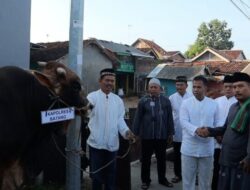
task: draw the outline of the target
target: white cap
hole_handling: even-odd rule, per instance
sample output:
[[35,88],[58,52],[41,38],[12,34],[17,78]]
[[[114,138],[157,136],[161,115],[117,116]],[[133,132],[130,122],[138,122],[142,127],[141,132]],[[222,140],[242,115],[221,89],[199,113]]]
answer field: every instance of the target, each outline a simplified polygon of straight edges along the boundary
[[154,78],[153,78],[149,81],[149,85],[154,84],[155,84],[159,86],[161,86],[161,84],[159,80],[160,79]]

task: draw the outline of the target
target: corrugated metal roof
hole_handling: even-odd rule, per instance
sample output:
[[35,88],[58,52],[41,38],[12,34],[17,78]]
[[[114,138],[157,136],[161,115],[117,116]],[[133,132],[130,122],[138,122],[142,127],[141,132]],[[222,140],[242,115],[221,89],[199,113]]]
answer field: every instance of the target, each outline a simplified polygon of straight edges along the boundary
[[154,78],[165,79],[175,80],[177,76],[186,76],[188,80],[192,80],[193,78],[194,77],[198,75],[204,74],[205,66],[176,66],[164,64],[159,64],[147,77],[149,78],[156,77]]
[[148,74],[147,78],[155,78],[159,73],[166,65],[167,64],[159,64]]
[[112,42],[111,41],[97,40],[95,41],[103,48],[109,49],[111,51],[117,53],[124,53],[139,57],[147,57],[151,58],[153,57],[149,55],[131,46],[121,44]]

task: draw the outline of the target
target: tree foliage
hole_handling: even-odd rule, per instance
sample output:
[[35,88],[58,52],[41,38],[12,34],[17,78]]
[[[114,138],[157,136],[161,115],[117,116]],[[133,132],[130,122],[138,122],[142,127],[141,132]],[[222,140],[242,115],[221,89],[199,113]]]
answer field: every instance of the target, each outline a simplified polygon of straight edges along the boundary
[[185,55],[189,58],[193,57],[203,51],[206,47],[210,47],[219,50],[229,50],[234,46],[234,42],[230,41],[231,35],[231,29],[227,29],[227,23],[224,21],[220,21],[217,19],[213,19],[215,20],[212,20],[208,23],[203,22],[198,29],[198,35],[196,40],[194,44],[193,43],[185,53]]

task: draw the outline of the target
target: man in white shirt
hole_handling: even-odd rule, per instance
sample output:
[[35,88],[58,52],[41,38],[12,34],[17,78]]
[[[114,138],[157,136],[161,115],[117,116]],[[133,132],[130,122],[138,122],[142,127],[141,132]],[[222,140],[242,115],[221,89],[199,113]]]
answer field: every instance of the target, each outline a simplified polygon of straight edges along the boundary
[[193,80],[193,94],[194,96],[183,101],[180,110],[180,120],[182,127],[182,141],[181,150],[182,170],[183,190],[195,190],[195,181],[196,175],[198,175],[199,183],[199,189],[204,190],[211,190],[211,182],[213,166],[214,142],[213,138],[209,138],[205,139],[198,136],[199,132],[199,127],[208,126],[213,127],[217,126],[221,126],[218,119],[218,106],[216,102],[210,98],[205,96],[208,80],[203,76],[196,76]]
[[[116,158],[117,151],[119,147],[119,140],[118,133],[120,133],[125,139],[134,140],[134,136],[125,123],[124,118],[125,111],[123,102],[120,97],[116,95],[112,92],[115,82],[115,73],[113,69],[103,69],[100,73],[100,77],[99,81],[100,85],[100,89],[91,93],[87,97],[88,101],[92,104],[93,108],[89,116],[89,121],[88,126],[90,130],[90,135],[87,141],[89,146],[90,156],[90,167],[92,174],[91,173],[92,181],[92,190],[101,190],[104,184],[106,190],[115,190],[115,180]],[[99,169],[111,161],[114,161],[104,169],[96,173],[94,172]]]
[[[224,124],[228,115],[229,109],[231,106],[233,104],[237,102],[237,100],[234,95],[235,95],[233,88],[233,77],[228,75],[224,77],[223,84],[223,88],[224,96],[222,96],[214,100],[217,102],[219,110],[218,115],[219,113],[219,120]],[[219,175],[219,168],[220,170],[219,162],[219,158],[221,150],[221,145],[222,137],[219,136],[215,138],[215,142],[214,159],[214,166],[212,184],[212,190],[217,190],[217,187]]]
[[175,177],[170,182],[177,183],[182,180],[181,169],[181,155],[180,151],[182,139],[182,129],[179,118],[180,107],[182,103],[182,101],[192,96],[192,94],[188,93],[186,90],[188,86],[186,76],[178,76],[177,75],[175,84],[177,92],[173,94],[169,97],[171,103],[174,123],[175,133],[173,137],[174,158],[174,169]]

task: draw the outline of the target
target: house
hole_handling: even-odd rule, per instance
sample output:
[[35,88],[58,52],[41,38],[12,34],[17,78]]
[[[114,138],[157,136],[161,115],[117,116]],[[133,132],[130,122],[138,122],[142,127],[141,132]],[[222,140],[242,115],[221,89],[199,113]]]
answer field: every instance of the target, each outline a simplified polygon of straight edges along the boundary
[[[123,88],[126,95],[136,92],[137,86],[135,80],[136,66],[137,62],[144,63],[144,60],[152,60],[153,57],[133,47],[108,41],[94,39],[84,40],[83,47],[83,67],[82,78],[87,92],[90,92],[99,88],[98,77],[99,79],[99,71],[104,68],[115,68],[117,77],[116,86],[116,92],[119,88]],[[38,61],[47,61],[56,60],[63,63],[68,64],[68,50],[69,44],[66,40],[66,42],[55,42],[47,43],[31,44],[30,65],[30,69],[39,69],[39,66],[37,64]]]
[[191,62],[208,61],[220,61],[228,63],[232,61],[237,61],[246,60],[246,58],[242,50],[218,50],[208,47],[202,52],[193,58],[192,57]]
[[176,77],[181,75],[182,76],[186,76],[188,81],[188,91],[192,92],[192,81],[195,76],[207,74],[205,66],[192,66],[192,64],[188,64],[184,63],[180,64],[166,64],[162,63],[164,64],[160,64],[153,69],[148,75],[147,78],[158,78],[161,82],[164,92],[165,95],[169,96],[176,92],[175,83]]
[[160,64],[153,69],[147,76],[147,78],[157,77],[162,83],[166,95],[168,96],[176,92],[175,85],[175,80],[176,76],[181,75],[187,76],[189,83],[188,91],[192,91],[192,84],[191,82],[192,78],[200,74],[205,75],[208,80],[209,79],[207,96],[215,98],[222,95],[222,81],[225,75],[232,74],[235,72],[244,72],[250,74],[250,61],[245,59],[246,58],[242,50],[216,50],[212,48],[206,48],[205,50],[191,60],[187,60],[182,63],[174,62],[176,63],[166,63]]
[[194,62],[191,64],[195,66],[201,65],[199,66],[204,65],[208,68],[209,68],[210,74],[214,76],[221,76],[230,75],[234,73],[235,72],[244,72],[250,74],[250,60],[243,60],[241,61],[232,61],[227,63],[220,61],[206,61],[198,62]]
[[43,43],[35,44],[31,43],[30,46],[30,69],[39,69],[39,64],[38,66],[37,62],[42,61],[42,62],[53,61],[58,59],[62,57],[68,53],[68,42],[51,42],[49,43]]
[[250,60],[247,60],[242,50],[217,50],[208,47],[202,52],[198,55],[189,61],[194,65],[204,65],[209,68],[210,74],[216,76],[220,76],[223,78],[222,76],[229,74],[233,74],[235,72],[245,72],[250,74],[250,68],[249,66]]
[[95,78],[89,79],[92,77],[91,73],[96,71],[97,65],[104,68],[102,61],[104,60],[94,60],[96,55],[91,56],[90,52],[94,52],[97,50],[103,52],[110,62],[112,62],[112,66],[116,71],[116,91],[119,89],[123,89],[125,95],[130,95],[136,93],[135,77],[136,67],[136,63],[138,60],[153,59],[152,56],[149,55],[131,46],[121,44],[108,41],[93,39],[89,39],[91,40],[87,40],[84,46],[85,54],[84,56],[85,60],[84,65],[85,69],[83,70],[88,71],[84,76],[87,76],[87,81],[91,81],[88,89],[91,90],[90,87]]
[[135,78],[135,92],[139,97],[145,94],[145,88],[146,90],[148,80],[147,79],[147,75],[159,64],[153,59],[138,59],[136,63],[135,70],[135,74],[134,72]]
[[157,60],[162,60],[170,62],[182,62],[186,59],[184,55],[179,51],[166,51],[161,47],[159,45],[152,41],[140,38],[139,38],[130,46],[132,46],[152,56]]

